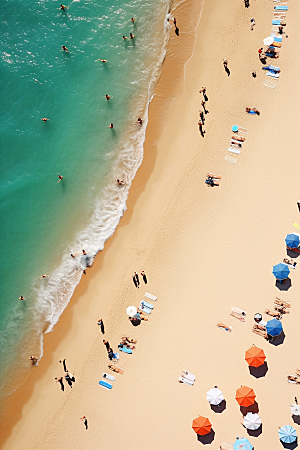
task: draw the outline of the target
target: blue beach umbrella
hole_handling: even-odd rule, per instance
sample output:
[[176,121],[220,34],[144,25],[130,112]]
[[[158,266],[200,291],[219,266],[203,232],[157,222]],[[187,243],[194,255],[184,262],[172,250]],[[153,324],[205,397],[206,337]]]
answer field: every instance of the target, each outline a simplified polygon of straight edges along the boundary
[[298,235],[294,233],[290,233],[292,234],[288,234],[285,239],[286,245],[287,246],[290,248],[297,248],[299,246],[300,240]]
[[282,280],[287,278],[290,272],[290,271],[289,267],[286,264],[280,263],[274,266],[273,265],[273,270],[272,272],[277,279]]
[[252,444],[250,443],[248,439],[244,438],[237,438],[236,442],[233,445],[234,450],[252,450],[253,448]]
[[275,337],[275,336],[279,336],[283,330],[282,323],[278,320],[274,318],[274,319],[271,320],[267,322],[266,327],[267,333],[272,336]]
[[289,425],[283,425],[279,430],[279,437],[282,442],[287,443],[293,443],[295,440],[296,442],[297,436],[296,429]]

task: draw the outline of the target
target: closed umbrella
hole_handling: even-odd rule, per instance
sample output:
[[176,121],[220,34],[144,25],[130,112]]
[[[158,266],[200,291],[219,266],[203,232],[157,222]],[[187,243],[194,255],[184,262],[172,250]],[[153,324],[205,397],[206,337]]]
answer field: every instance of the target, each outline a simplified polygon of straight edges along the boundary
[[264,44],[264,45],[268,45],[268,46],[272,44],[274,41],[274,37],[269,36],[263,40]]
[[278,320],[274,318],[274,319],[271,320],[267,322],[266,326],[266,330],[268,334],[274,337],[277,336],[279,336],[283,330],[282,323]]
[[244,418],[244,426],[248,429],[253,430],[257,430],[261,425],[261,420],[258,414],[249,412]]
[[294,233],[290,233],[292,234],[288,234],[285,239],[286,245],[287,246],[290,248],[296,248],[298,247],[300,242],[299,235],[298,235]]
[[287,443],[291,443],[295,441],[296,441],[297,437],[296,429],[289,425],[283,425],[279,430],[279,437],[282,442]]
[[287,278],[290,272],[290,271],[289,267],[285,264],[284,263],[280,263],[274,266],[273,265],[273,270],[272,272],[277,279],[282,280]]
[[236,391],[236,395],[235,397],[239,405],[247,407],[255,403],[255,398],[256,396],[252,388],[250,388],[246,386],[243,386]]
[[252,444],[250,443],[248,439],[244,438],[237,438],[236,442],[233,445],[234,450],[252,450],[253,448]]
[[256,367],[263,365],[266,357],[263,350],[255,346],[253,346],[245,352],[245,360],[248,362],[249,366]]
[[193,422],[192,427],[196,433],[200,435],[204,435],[208,434],[211,430],[211,424],[208,418],[201,416],[200,416],[193,420]]
[[207,392],[207,399],[211,405],[219,405],[224,399],[224,397],[222,391],[216,387],[211,389]]
[[128,307],[127,307],[126,311],[129,316],[135,316],[133,315],[137,314],[137,308],[134,306],[130,306]]
[[300,405],[296,404],[292,404],[294,405],[290,405],[290,407],[292,415],[300,416]]

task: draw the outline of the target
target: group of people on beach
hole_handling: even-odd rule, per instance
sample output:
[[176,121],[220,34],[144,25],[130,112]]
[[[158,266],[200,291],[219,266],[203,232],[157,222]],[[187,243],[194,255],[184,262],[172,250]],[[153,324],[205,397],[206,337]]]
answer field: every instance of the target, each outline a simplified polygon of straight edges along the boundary
[[64,376],[59,377],[55,377],[56,383],[57,381],[60,385],[62,391],[64,391],[64,384],[63,379],[65,379],[65,380],[70,387],[72,388],[72,384],[76,381],[75,380],[74,374],[71,374],[68,370],[66,366],[66,359],[62,359],[64,360],[59,360],[59,363],[63,364]]
[[[132,275],[133,282],[136,288],[139,288],[140,284],[139,277],[137,272],[133,272],[135,273]],[[146,275],[144,271],[142,271],[141,274],[141,276],[145,284],[147,284],[147,279]]]

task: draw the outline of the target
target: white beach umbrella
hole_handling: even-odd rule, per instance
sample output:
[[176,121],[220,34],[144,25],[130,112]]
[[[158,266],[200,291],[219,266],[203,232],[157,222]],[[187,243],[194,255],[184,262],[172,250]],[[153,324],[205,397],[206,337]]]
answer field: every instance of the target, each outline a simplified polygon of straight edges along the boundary
[[298,416],[300,416],[300,405],[294,404],[292,405],[290,405],[291,411],[292,414]]
[[261,425],[261,420],[258,414],[249,412],[244,418],[244,425],[247,429],[254,430],[258,429]]
[[137,308],[134,306],[131,306],[127,307],[126,311],[129,316],[135,316],[137,313]]
[[211,389],[207,392],[207,399],[211,405],[219,405],[224,399],[224,397],[222,391],[216,387]]
[[268,36],[269,37],[265,38],[263,42],[264,42],[264,45],[271,45],[274,41],[274,37]]

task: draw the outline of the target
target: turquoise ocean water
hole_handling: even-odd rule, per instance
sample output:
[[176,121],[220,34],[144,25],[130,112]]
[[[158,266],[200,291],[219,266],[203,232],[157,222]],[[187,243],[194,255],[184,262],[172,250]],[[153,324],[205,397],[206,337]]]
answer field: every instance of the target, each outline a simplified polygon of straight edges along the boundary
[[[3,395],[18,386],[21,380],[8,378],[7,372],[18,368],[29,369],[28,355],[43,355],[43,331],[50,332],[68,303],[85,267],[104,246],[105,241],[113,232],[126,208],[126,201],[131,182],[143,158],[143,145],[147,121],[147,110],[161,66],[169,33],[167,18],[171,0],[78,0],[67,4],[67,12],[60,11],[60,2],[49,0],[17,0],[13,2],[2,0],[0,7],[1,92],[0,127],[1,238],[0,353],[0,376]],[[74,259],[69,255],[83,249],[89,252],[87,257],[78,256]],[[113,181],[117,178],[127,179],[127,186],[119,186]],[[139,115],[145,121],[142,127],[134,126]],[[135,35],[134,40],[122,40],[131,32]],[[63,44],[69,49],[69,53],[60,50]],[[111,95],[111,101],[104,101],[105,94]],[[130,17],[136,17],[135,26],[130,22]],[[48,274],[50,278],[40,279],[41,274]],[[114,130],[107,128],[110,122],[114,123]],[[59,173],[65,178],[57,184]],[[18,300],[20,294],[27,299],[23,302]],[[42,123],[41,117],[49,118],[48,122]],[[104,65],[98,58],[109,60]]]

